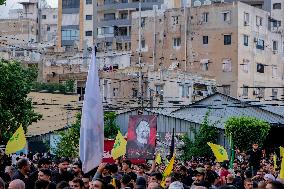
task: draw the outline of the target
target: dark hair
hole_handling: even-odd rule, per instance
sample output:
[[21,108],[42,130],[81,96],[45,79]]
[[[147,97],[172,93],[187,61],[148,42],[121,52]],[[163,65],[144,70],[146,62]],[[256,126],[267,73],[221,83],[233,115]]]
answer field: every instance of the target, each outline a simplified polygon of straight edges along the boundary
[[118,166],[116,164],[113,164],[109,165],[109,171],[112,173],[117,173],[118,171]]
[[60,159],[59,158],[58,164],[65,162],[71,163],[70,162],[69,158],[63,157]]
[[244,184],[249,183],[247,182],[252,182],[252,179],[251,178],[247,178],[244,180]]
[[82,171],[82,164],[80,162],[76,162],[72,164],[74,165],[78,166]]
[[69,183],[65,181],[63,181],[59,182],[56,186],[56,189],[64,189],[65,187],[69,187]]
[[84,185],[83,181],[79,178],[75,178],[71,181],[74,183],[78,183],[80,186],[81,187],[85,186]]
[[96,181],[98,181],[102,183],[102,189],[106,189],[107,185],[107,184],[103,179],[97,178]]
[[129,167],[130,168],[132,164],[133,163],[129,160],[124,160],[123,163],[127,164]]
[[180,171],[184,171],[187,172],[187,168],[185,166],[181,166],[180,169]]
[[125,184],[123,185],[128,185],[131,181],[131,176],[127,174],[123,175],[123,176],[121,180],[121,183]]
[[152,176],[154,176],[157,180],[161,181],[163,177],[163,175],[159,172],[153,172],[149,175]]
[[106,189],[115,189],[115,187],[111,184],[107,184]]
[[49,182],[45,180],[37,180],[35,183],[35,189],[45,189],[49,186]]
[[20,159],[17,163],[17,167],[20,169],[24,168],[23,167],[28,165],[28,160],[24,158],[22,159]]
[[277,181],[272,181],[270,184],[272,185],[272,189],[284,189],[284,186],[281,182]]
[[38,168],[41,168],[42,166],[42,165],[46,164],[50,165],[51,163],[49,159],[47,158],[41,158],[38,162]]
[[44,173],[43,174],[51,177],[52,175],[51,171],[48,169],[40,169],[40,172]]

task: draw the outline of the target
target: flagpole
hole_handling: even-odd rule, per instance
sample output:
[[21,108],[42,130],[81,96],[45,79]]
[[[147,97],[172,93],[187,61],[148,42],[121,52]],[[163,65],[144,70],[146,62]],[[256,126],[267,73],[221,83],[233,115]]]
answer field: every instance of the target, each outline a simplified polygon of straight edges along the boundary
[[230,161],[230,169],[233,169],[233,164],[234,160],[235,156],[234,158],[235,154],[233,141],[232,132],[230,135],[230,149],[231,151],[230,156],[231,154]]

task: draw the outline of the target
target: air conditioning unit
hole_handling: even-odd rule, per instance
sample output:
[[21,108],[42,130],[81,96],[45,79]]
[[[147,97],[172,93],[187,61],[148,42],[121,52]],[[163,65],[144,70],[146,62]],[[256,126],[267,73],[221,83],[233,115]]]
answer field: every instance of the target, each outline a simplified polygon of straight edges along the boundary
[[249,25],[248,21],[244,21],[244,26],[248,26]]

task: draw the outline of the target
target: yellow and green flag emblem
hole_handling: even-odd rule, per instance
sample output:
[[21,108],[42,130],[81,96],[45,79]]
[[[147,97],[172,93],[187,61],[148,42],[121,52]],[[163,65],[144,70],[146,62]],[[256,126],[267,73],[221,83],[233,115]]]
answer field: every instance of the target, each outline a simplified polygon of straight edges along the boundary
[[278,147],[280,148],[280,157],[283,157],[284,152],[284,148],[282,146]]
[[22,126],[22,124],[16,131],[13,135],[9,140],[6,146],[5,154],[9,155],[23,149],[26,145],[26,140],[24,130]]
[[156,156],[155,163],[157,163],[159,166],[162,162],[161,154],[159,152]]
[[163,175],[163,179],[161,183],[161,186],[164,187],[165,187],[165,181],[166,177],[168,177],[171,173],[173,169],[175,161],[175,154],[174,154],[169,163],[165,169]]
[[215,156],[217,160],[217,162],[222,162],[226,160],[229,160],[227,152],[224,148],[223,146],[215,144],[208,142],[207,144],[209,145]]
[[279,175],[280,179],[284,179],[284,157],[282,157],[281,165],[280,174]]
[[122,135],[120,131],[118,131],[118,134],[117,134],[115,142],[113,148],[111,152],[111,154],[114,160],[115,159],[116,159],[126,154],[126,146],[127,142]]

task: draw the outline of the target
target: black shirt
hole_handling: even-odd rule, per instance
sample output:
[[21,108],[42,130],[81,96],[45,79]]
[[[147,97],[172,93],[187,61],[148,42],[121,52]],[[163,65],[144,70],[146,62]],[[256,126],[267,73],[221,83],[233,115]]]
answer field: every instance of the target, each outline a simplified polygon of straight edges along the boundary
[[52,177],[52,181],[56,184],[57,184],[62,181],[64,181],[68,182],[73,180],[74,176],[71,172],[67,171],[60,174],[59,171],[55,171],[54,173],[53,171]]
[[12,175],[12,180],[20,179],[21,180],[25,183],[26,188],[28,188],[29,184],[28,182],[28,178],[25,177],[20,171],[21,170],[17,170],[13,176]]
[[248,159],[250,166],[252,166],[257,169],[258,167],[259,169],[261,158],[262,158],[262,154],[261,149],[260,151],[259,149],[255,151],[251,150],[247,152],[247,155],[249,155],[249,159]]

